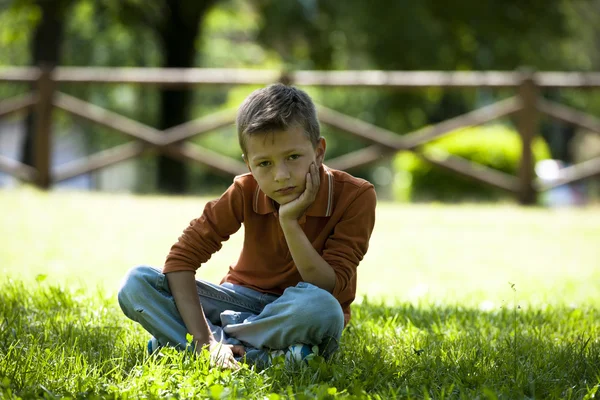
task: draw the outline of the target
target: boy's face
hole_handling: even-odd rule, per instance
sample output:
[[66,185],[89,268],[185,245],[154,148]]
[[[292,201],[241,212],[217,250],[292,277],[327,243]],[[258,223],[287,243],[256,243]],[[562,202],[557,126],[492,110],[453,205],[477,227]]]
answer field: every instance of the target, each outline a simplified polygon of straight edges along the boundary
[[315,149],[309,138],[305,135],[302,127],[296,126],[284,131],[278,131],[270,133],[250,135],[246,139],[246,153],[243,158],[264,193],[279,204],[285,204],[296,199],[304,192],[306,185],[306,176],[312,162],[316,163],[317,167],[322,166],[326,145],[325,139],[320,138]]

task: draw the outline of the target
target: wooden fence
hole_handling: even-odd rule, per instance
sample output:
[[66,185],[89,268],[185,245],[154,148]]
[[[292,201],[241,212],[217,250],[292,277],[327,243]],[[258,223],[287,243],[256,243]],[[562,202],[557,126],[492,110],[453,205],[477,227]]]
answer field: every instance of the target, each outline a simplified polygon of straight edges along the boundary
[[[566,183],[577,181],[600,174],[600,157],[563,169],[559,180],[549,184],[535,178],[531,144],[537,132],[540,113],[600,134],[600,119],[565,106],[543,99],[539,94],[540,88],[600,88],[600,73],[526,72],[445,72],[423,71],[408,72],[360,71],[299,71],[287,73],[276,71],[229,69],[183,69],[60,67],[54,69],[32,68],[0,68],[0,82],[34,83],[35,90],[24,95],[0,101],[0,118],[22,111],[33,112],[35,116],[35,133],[34,168],[0,155],[0,170],[45,189],[55,183],[81,175],[154,151],[182,160],[201,163],[218,172],[234,175],[247,171],[242,163],[186,141],[191,138],[235,123],[235,110],[226,110],[161,131],[58,91],[59,85],[65,83],[143,84],[186,88],[210,85],[264,85],[279,81],[300,86],[369,87],[402,89],[432,87],[447,88],[515,88],[515,96],[419,130],[400,135],[317,104],[319,121],[372,143],[366,148],[329,160],[327,165],[339,169],[348,169],[372,163],[401,150],[409,150],[432,164],[477,181],[503,189],[515,195],[521,204],[534,204],[538,193]],[[516,115],[518,128],[523,145],[518,177],[503,173],[455,156],[436,157],[422,152],[422,145],[462,127],[482,124],[508,115]],[[115,130],[136,140],[51,169],[52,112],[55,107],[76,116]]]

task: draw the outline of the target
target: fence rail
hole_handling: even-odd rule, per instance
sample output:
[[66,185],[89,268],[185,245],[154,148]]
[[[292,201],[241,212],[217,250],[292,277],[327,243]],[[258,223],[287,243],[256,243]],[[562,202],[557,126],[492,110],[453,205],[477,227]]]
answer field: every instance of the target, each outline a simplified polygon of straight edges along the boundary
[[[55,183],[97,170],[151,152],[162,153],[174,158],[204,164],[219,173],[235,175],[246,171],[242,163],[187,141],[192,138],[235,123],[235,110],[225,110],[162,131],[58,91],[60,84],[87,83],[156,85],[166,87],[191,87],[211,85],[263,85],[280,82],[302,86],[364,87],[403,89],[434,87],[443,88],[515,88],[515,96],[413,132],[402,135],[343,114],[317,104],[320,122],[372,143],[368,147],[330,160],[328,164],[334,168],[349,169],[369,164],[402,150],[408,150],[432,164],[466,177],[513,193],[522,204],[534,204],[539,192],[559,185],[584,179],[600,174],[600,157],[563,169],[560,179],[549,185],[535,179],[531,143],[538,130],[540,113],[600,134],[600,118],[543,99],[539,94],[541,88],[600,89],[600,73],[519,71],[515,72],[363,71],[290,71],[231,69],[197,69],[58,67],[53,69],[32,67],[0,68],[0,82],[34,83],[35,91],[0,101],[0,118],[19,112],[34,112],[35,130],[34,168],[0,155],[0,170],[46,189]],[[478,125],[514,114],[523,145],[518,177],[506,174],[451,155],[440,157],[423,151],[422,145],[462,127]],[[61,109],[75,116],[115,130],[135,140],[51,169],[51,122],[53,108]]]
[[[517,87],[530,72],[526,71],[458,71],[454,72],[434,71],[376,71],[372,70],[356,71],[290,71],[243,69],[222,69],[200,68],[179,69],[175,68],[118,68],[96,67],[57,67],[52,72],[52,80],[63,83],[126,83],[189,87],[197,85],[261,85],[281,81],[291,82],[297,85],[307,86],[417,88],[428,87],[493,87],[500,88]],[[537,85],[548,88],[600,88],[600,72],[537,72],[533,74]],[[35,67],[0,67],[0,81],[19,82],[33,82],[39,79],[43,69]]]

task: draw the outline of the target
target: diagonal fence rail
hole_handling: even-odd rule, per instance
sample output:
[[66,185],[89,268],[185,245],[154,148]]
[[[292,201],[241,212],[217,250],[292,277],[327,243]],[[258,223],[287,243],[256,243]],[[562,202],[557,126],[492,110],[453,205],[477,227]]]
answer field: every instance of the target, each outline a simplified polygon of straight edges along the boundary
[[[600,174],[600,157],[563,169],[559,181],[549,184],[535,179],[531,143],[538,130],[540,113],[600,134],[600,120],[596,117],[544,99],[539,94],[540,88],[600,88],[600,73],[524,72],[348,71],[303,71],[289,72],[230,69],[182,69],[61,67],[53,69],[29,67],[0,69],[0,82],[26,82],[35,84],[35,90],[24,95],[0,101],[0,118],[19,112],[34,112],[35,148],[34,167],[0,156],[0,170],[25,181],[31,182],[43,188],[49,188],[54,183],[82,175],[151,152],[164,154],[177,159],[200,163],[221,174],[236,175],[245,172],[244,164],[198,145],[190,143],[189,139],[235,123],[235,110],[225,110],[162,131],[56,90],[63,83],[121,83],[178,87],[190,87],[212,85],[265,85],[278,81],[301,86],[382,87],[400,89],[433,87],[450,88],[515,88],[515,96],[419,130],[402,135],[318,105],[319,121],[372,143],[366,148],[329,160],[328,165],[340,169],[349,169],[370,164],[399,151],[412,151],[419,157],[437,166],[482,183],[503,189],[515,195],[521,204],[534,204],[538,193],[562,184],[578,181]],[[515,115],[523,146],[518,176],[506,174],[449,154],[441,155],[424,152],[423,145],[463,127],[484,124],[494,119]],[[56,107],[77,117],[115,130],[133,139],[128,143],[105,150],[51,169],[52,112]]]

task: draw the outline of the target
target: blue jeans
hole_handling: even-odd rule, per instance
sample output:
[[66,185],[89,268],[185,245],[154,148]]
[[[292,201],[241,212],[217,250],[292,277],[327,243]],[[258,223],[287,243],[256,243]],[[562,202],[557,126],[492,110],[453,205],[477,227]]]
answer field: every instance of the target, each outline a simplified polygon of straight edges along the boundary
[[[240,344],[245,346],[247,359],[264,358],[264,354],[270,350],[280,350],[294,344],[304,344],[319,347],[319,354],[328,357],[337,349],[344,324],[343,312],[339,303],[330,293],[309,283],[301,282],[294,287],[287,288],[281,296],[256,291],[243,286],[226,283],[219,285],[197,280],[196,287],[209,327],[216,340],[231,344]],[[167,277],[157,269],[146,266],[138,266],[128,272],[118,293],[118,300],[121,308],[127,317],[139,323],[163,345],[169,345],[182,349],[186,347],[186,339],[187,329],[178,311],[169,287]]]

